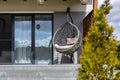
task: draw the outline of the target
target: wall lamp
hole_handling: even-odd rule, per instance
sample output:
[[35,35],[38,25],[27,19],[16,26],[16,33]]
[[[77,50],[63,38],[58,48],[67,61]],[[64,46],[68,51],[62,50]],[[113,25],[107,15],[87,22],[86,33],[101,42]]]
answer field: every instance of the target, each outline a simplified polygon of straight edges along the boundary
[[82,5],[86,5],[88,2],[88,0],[80,0],[80,2]]
[[38,4],[42,5],[42,3],[43,5],[45,1],[48,1],[46,0],[37,0]]

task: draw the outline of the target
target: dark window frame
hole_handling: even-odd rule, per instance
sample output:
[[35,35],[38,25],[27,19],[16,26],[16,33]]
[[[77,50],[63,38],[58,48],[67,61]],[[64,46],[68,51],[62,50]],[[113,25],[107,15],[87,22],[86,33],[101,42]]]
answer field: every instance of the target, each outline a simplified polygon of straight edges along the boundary
[[[51,15],[52,17],[51,21],[52,19],[52,36],[53,38],[54,30],[53,32],[54,28],[54,25],[53,27],[54,22],[53,13],[0,13],[0,15],[11,15],[11,33],[12,37],[12,41],[11,45],[12,43],[11,48],[12,48],[11,51],[11,59],[12,59],[11,63],[0,63],[1,66],[1,64],[8,65],[6,64],[13,65],[29,65],[29,64],[22,64],[24,63],[17,64],[15,63],[14,50],[14,30],[15,32],[14,28],[15,24],[14,26],[14,16],[31,16],[32,17],[32,21],[31,19],[32,23],[31,27],[32,31],[31,29],[32,34],[31,37],[33,39],[30,39],[34,42],[31,42],[32,48],[33,46],[32,51],[35,51],[35,27],[34,29],[35,25],[35,15]],[[52,48],[51,52],[52,50],[51,55],[51,59],[52,63],[49,65],[53,65],[54,56],[53,58],[54,54],[53,56],[53,46],[52,44]],[[32,64],[36,65],[38,64],[34,64],[36,63],[34,61],[31,65],[30,63],[31,66]],[[34,57],[35,53],[33,56],[33,61],[35,59],[35,55]],[[51,40],[52,42],[52,39]]]

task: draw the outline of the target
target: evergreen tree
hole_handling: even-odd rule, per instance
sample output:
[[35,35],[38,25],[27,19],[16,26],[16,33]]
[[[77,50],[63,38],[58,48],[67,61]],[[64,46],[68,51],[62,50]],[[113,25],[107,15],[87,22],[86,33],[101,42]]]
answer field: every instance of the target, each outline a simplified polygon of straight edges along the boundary
[[115,69],[120,70],[120,41],[117,41],[117,50],[118,54],[117,57],[119,61],[118,66],[117,64]]
[[120,60],[120,41],[117,41],[117,47],[118,57],[119,62]]
[[99,10],[95,10],[94,12],[93,23],[89,29],[88,33],[87,34],[84,39],[85,42],[83,46],[82,54],[79,59],[80,60],[81,68],[79,69],[78,80],[106,80],[106,79],[110,80],[112,78],[113,74],[113,70],[115,66],[118,62],[117,57],[117,49],[116,42],[115,38],[112,33],[113,33],[113,28],[110,26],[109,25],[107,21],[106,20],[106,16],[109,12],[111,8],[110,3],[109,5],[109,0],[106,0],[102,6],[101,6]]

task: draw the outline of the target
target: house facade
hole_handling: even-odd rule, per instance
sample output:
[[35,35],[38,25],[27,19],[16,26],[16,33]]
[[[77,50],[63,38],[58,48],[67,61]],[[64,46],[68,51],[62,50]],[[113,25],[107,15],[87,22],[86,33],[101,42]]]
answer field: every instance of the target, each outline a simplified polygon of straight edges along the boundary
[[[77,58],[81,53],[81,48],[77,50],[74,54],[74,59],[73,63],[71,63],[69,58],[65,55],[61,54],[54,49],[51,42],[55,31],[60,27],[67,21],[67,17],[66,10],[69,6],[70,8],[70,13],[73,19],[74,24],[78,27],[81,33],[83,33],[83,20],[88,13],[93,9],[93,1],[91,0],[45,0],[44,3],[39,3],[39,1],[37,0],[0,0],[0,65],[0,78],[6,80],[16,80],[15,76],[19,76],[21,75],[25,77],[26,78],[20,78],[20,80],[27,80],[28,77],[26,77],[21,73],[25,73],[29,75],[26,76],[29,76],[35,74],[39,75],[39,78],[29,79],[30,80],[58,80],[60,79],[50,78],[43,79],[43,77],[40,79],[42,73],[43,73],[47,76],[51,74],[47,71],[56,69],[56,72],[54,70],[53,74],[56,73],[60,70],[67,70],[67,68],[63,68],[68,66],[68,72],[66,71],[66,75],[68,74],[70,69],[76,70],[78,66],[78,62]],[[21,71],[18,75],[14,73],[21,70]],[[77,79],[68,79],[66,78],[65,80],[75,80]],[[47,73],[44,73],[44,68]],[[85,4],[84,1],[88,1]],[[33,73],[34,74],[29,74],[30,73],[28,72]],[[64,79],[63,78],[59,80],[64,80]],[[35,72],[35,71],[39,71],[40,72]],[[13,72],[12,74],[12,70],[14,70]],[[35,77],[35,76],[36,75],[32,76]]]

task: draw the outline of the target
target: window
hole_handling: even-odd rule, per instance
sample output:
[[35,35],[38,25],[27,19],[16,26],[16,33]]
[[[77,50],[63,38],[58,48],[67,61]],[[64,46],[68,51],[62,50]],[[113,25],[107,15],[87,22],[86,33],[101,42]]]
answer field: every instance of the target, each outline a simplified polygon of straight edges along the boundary
[[52,22],[53,24],[52,18],[52,14],[8,14],[10,15],[4,14],[0,14],[0,64],[43,64],[47,65],[52,64],[52,46],[50,45],[52,37]]
[[11,53],[12,49],[11,43],[12,44],[11,28],[11,15],[0,15],[0,64],[5,64],[12,63],[11,55],[12,57]]
[[47,65],[52,63],[52,46],[51,48],[50,43],[52,36],[52,15],[48,14],[40,14],[38,15],[15,15],[14,18],[14,44],[15,42],[14,49],[15,59],[15,63],[22,64],[32,64],[30,63],[39,64],[47,64]]

